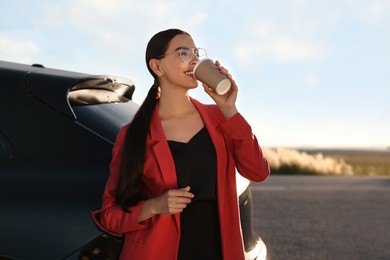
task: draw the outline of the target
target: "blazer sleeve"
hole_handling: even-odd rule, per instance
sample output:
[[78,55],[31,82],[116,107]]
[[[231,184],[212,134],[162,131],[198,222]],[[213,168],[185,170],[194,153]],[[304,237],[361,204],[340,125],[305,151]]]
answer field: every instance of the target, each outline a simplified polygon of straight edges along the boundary
[[230,151],[233,155],[238,172],[244,177],[255,182],[260,182],[266,180],[270,174],[270,168],[268,162],[263,153],[259,145],[256,137],[252,132],[251,127],[241,114],[237,113],[236,115],[222,123],[221,126],[222,131]]
[[126,233],[147,228],[149,222],[148,220],[138,224],[139,215],[141,214],[143,203],[141,200],[137,205],[128,208],[129,212],[125,212],[116,201],[115,196],[120,175],[120,166],[128,125],[126,125],[120,129],[115,142],[112,153],[112,159],[110,165],[110,175],[107,181],[103,195],[100,219],[102,226],[109,231],[117,233]]

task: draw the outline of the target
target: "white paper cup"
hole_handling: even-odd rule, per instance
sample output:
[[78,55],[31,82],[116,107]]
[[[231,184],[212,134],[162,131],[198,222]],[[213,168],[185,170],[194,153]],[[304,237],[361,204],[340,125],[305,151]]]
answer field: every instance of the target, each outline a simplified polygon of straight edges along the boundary
[[223,74],[218,70],[214,62],[210,59],[201,59],[195,66],[193,72],[196,79],[207,85],[215,91],[218,95],[223,95],[229,91],[231,87],[231,83],[229,79]]

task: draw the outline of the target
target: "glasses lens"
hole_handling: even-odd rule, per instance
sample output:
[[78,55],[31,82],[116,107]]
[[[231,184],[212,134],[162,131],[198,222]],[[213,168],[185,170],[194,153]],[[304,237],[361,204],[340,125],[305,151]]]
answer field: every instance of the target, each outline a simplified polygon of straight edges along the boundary
[[200,48],[188,49],[190,48],[182,48],[178,50],[178,52],[183,62],[190,62],[193,58],[194,53],[195,55],[196,56],[198,60],[199,59],[205,58],[207,55],[206,51],[204,49]]
[[184,48],[182,48],[178,50],[178,52],[183,62],[187,62],[191,61],[193,52],[192,51],[192,50]]
[[205,49],[202,48],[198,48],[194,50],[195,53],[198,58],[198,59],[202,59],[207,57],[207,51],[206,53]]

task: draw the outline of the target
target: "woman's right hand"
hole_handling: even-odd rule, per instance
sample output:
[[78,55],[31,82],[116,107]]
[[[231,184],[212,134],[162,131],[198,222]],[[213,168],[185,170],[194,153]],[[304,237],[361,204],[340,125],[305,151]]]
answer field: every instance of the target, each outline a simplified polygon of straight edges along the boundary
[[180,189],[173,189],[169,190],[162,195],[158,197],[151,199],[145,201],[143,205],[141,214],[138,221],[139,223],[144,221],[154,216],[159,214],[170,215],[182,212],[187,206],[191,201],[194,196],[190,191],[190,186]]

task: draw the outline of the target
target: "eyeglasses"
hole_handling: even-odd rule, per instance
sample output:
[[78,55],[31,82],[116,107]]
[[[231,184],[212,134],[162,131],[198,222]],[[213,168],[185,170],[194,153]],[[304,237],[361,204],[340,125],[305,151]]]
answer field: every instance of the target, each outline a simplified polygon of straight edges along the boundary
[[194,48],[184,47],[180,47],[176,49],[175,50],[175,51],[171,53],[160,55],[159,58],[163,58],[168,55],[176,53],[178,53],[178,54],[182,60],[182,61],[186,63],[191,61],[193,58],[194,56],[194,54],[197,59],[202,59],[207,57],[207,53],[205,49],[201,48]]

